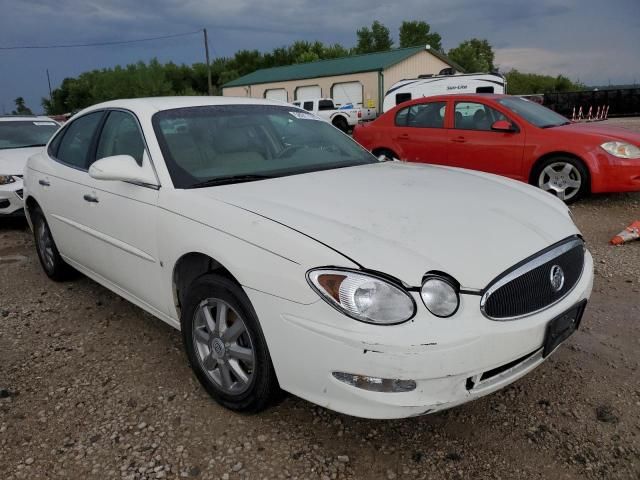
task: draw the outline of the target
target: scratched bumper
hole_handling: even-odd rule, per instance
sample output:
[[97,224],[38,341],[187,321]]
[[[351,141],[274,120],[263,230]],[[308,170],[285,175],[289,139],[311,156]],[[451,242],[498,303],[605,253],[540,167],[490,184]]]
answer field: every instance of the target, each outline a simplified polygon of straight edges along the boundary
[[[543,361],[540,350],[543,344],[547,323],[575,304],[590,296],[593,279],[593,263],[591,255],[587,253],[584,273],[579,283],[563,301],[538,314],[515,321],[501,322],[488,320],[480,314],[479,296],[462,295],[460,308],[454,317],[447,319],[435,318],[427,312],[420,299],[416,296],[419,311],[412,321],[396,326],[374,326],[351,320],[320,300],[310,305],[301,305],[256,291],[246,290],[259,316],[280,385],[283,389],[324,407],[354,416],[373,418],[398,418],[424,414],[452,407],[491,393],[526,375]],[[384,378],[416,381],[416,389],[410,392],[396,393],[371,392],[342,383],[333,377],[332,372],[342,372]],[[470,388],[469,379],[516,361],[522,360],[489,380]]]

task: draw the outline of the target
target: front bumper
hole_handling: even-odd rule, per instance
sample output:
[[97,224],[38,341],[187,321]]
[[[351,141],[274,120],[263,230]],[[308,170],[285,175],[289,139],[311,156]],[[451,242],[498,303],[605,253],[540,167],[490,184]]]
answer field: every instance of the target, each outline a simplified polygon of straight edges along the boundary
[[24,216],[23,185],[23,180],[19,177],[15,182],[4,185],[0,185],[0,217],[7,216]]
[[[462,404],[493,392],[522,377],[543,362],[542,350],[547,324],[567,309],[590,297],[593,281],[593,259],[587,251],[583,274],[578,284],[561,302],[535,315],[508,322],[491,321],[480,314],[480,296],[462,295],[459,313],[448,319],[435,318],[427,312],[417,294],[418,313],[410,322],[395,326],[373,326],[352,320],[341,314],[321,300],[309,305],[299,304],[250,289],[247,292],[260,319],[281,388],[321,406],[350,415],[369,418],[400,418],[430,413]],[[394,393],[373,392],[348,385],[334,378],[332,372],[343,372],[374,377],[416,381],[416,389],[410,392]],[[500,372],[483,381],[476,381],[489,370]]]
[[615,157],[604,152],[596,154],[596,160],[600,172],[592,177],[592,191],[595,193],[618,192],[629,192],[640,191],[640,159],[623,159]]

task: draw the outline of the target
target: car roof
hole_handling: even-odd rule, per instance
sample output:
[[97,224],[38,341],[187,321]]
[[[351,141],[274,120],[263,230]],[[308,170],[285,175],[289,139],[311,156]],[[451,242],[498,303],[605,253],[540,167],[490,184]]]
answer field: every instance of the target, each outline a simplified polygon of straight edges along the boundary
[[0,122],[17,121],[31,122],[36,121],[41,121],[54,122],[56,121],[46,116],[30,115],[0,115]]
[[118,108],[130,110],[138,114],[152,115],[158,111],[201,106],[234,105],[262,105],[285,106],[292,107],[290,103],[244,97],[200,96],[176,96],[172,97],[154,97],[114,100],[97,104],[80,111],[77,115],[81,115],[92,111],[110,108]]

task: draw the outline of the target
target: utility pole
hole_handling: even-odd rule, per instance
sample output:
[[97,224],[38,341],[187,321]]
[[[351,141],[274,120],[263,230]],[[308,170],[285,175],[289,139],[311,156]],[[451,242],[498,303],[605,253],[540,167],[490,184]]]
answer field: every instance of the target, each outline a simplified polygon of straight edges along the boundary
[[204,37],[205,53],[206,62],[207,66],[208,86],[208,95],[213,95],[212,79],[211,74],[211,67],[209,55],[209,51],[207,31],[205,27],[203,30]]
[[47,67],[46,71],[48,83],[49,93],[49,99],[51,103],[52,101],[52,91],[50,77],[48,68]]

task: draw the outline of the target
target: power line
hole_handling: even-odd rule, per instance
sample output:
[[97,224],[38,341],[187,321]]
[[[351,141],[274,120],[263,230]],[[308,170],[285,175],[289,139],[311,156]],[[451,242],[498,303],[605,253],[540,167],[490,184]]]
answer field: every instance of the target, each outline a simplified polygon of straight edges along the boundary
[[202,30],[195,30],[195,31],[147,38],[130,40],[103,42],[76,44],[41,45],[12,46],[8,47],[0,46],[0,50],[11,50],[34,49],[47,49],[70,48],[88,47],[117,45],[124,44],[137,43],[157,40],[181,37],[193,35],[202,33]]

